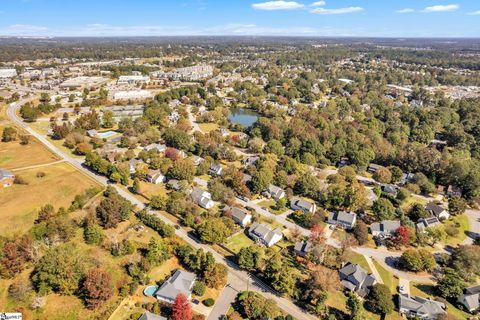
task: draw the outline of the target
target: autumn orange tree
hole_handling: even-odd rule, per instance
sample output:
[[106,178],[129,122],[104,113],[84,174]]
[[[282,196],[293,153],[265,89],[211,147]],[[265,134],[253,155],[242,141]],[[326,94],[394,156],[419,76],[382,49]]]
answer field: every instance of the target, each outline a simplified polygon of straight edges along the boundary
[[98,268],[91,268],[87,273],[84,280],[83,285],[83,289],[85,297],[85,301],[88,308],[93,309],[97,308],[104,302],[108,300],[113,294],[113,289],[112,282],[110,274]]

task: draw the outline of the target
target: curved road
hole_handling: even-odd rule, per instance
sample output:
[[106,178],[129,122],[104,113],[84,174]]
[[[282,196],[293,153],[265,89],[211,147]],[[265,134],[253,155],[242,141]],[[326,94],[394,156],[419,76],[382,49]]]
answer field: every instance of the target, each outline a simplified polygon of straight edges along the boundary
[[[249,290],[259,292],[267,298],[273,299],[281,309],[290,314],[297,319],[316,319],[316,317],[307,313],[302,309],[297,306],[291,301],[278,295],[267,285],[253,275],[241,270],[233,263],[227,260],[213,249],[206,245],[200,243],[183,229],[175,229],[175,234],[184,240],[195,248],[204,250],[212,253],[217,261],[223,261],[227,266],[229,270],[228,280],[228,287],[237,292],[243,291],[249,288]],[[82,165],[83,160],[74,158],[64,153],[50,142],[48,141],[46,137],[41,135],[28,126],[16,113],[19,108],[19,105],[27,101],[24,101],[8,107],[7,111],[7,115],[13,122],[27,131],[51,150],[60,157],[85,174],[104,186],[111,185],[117,190],[119,194],[133,203],[140,209],[145,208],[145,204],[128,192],[118,186],[109,183],[107,178],[94,173]],[[169,225],[174,225],[172,222],[156,211],[150,211],[150,213],[155,215]],[[216,303],[222,303],[223,294]],[[231,300],[228,300],[229,307]]]

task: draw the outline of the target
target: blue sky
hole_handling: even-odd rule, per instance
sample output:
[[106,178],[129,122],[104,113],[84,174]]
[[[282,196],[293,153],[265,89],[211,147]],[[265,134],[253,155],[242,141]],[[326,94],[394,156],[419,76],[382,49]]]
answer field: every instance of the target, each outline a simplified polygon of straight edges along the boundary
[[253,35],[318,36],[372,36],[403,37],[480,37],[480,0],[338,0],[312,1],[212,0],[0,0],[0,36],[144,36],[187,35]]

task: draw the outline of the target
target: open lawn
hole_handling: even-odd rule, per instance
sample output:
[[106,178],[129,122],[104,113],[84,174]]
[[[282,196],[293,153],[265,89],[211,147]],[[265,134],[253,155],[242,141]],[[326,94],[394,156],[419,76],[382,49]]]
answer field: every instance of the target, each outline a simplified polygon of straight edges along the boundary
[[199,127],[203,132],[208,133],[212,131],[217,130],[219,127],[219,125],[215,123],[198,123]]
[[458,229],[458,234],[452,237],[452,236],[447,235],[445,242],[448,245],[454,246],[459,244],[465,240],[466,238],[466,231],[468,231],[470,227],[468,219],[466,215],[462,214],[462,215],[455,216],[450,220],[445,221],[445,227],[450,226],[454,226]]
[[[425,298],[429,297],[434,298],[435,288],[430,284],[426,284],[411,282],[410,285],[410,291],[412,297],[416,296],[420,296]],[[462,311],[449,302],[447,302],[447,312],[453,316],[457,319],[468,319],[471,315],[467,313]]]
[[149,200],[153,195],[165,197],[167,196],[167,190],[165,186],[166,185],[162,183],[156,184],[154,184],[143,181],[141,181],[140,184],[140,193]]
[[255,241],[251,240],[243,231],[230,238],[226,244],[226,247],[232,251],[236,253],[238,253],[239,252],[241,248],[247,247],[255,243],[253,242]]
[[349,250],[348,253],[348,261],[354,264],[358,264],[359,265],[369,273],[371,273],[371,270],[364,256],[355,252]]
[[272,199],[268,199],[258,202],[258,205],[262,207],[266,207],[271,213],[278,215],[284,213],[287,209],[288,208],[284,208],[280,210],[276,210],[275,208],[276,202]]
[[[68,207],[76,195],[82,193],[87,189],[91,187],[98,186],[98,184],[66,163],[60,163],[49,166],[39,168],[22,170],[16,172],[17,175],[22,177],[29,185],[23,185],[15,184],[11,187],[1,190],[0,195],[0,216],[2,223],[0,226],[0,233],[5,236],[25,233],[32,225],[37,216],[37,209],[46,204],[51,204],[57,209],[62,206]],[[46,173],[43,178],[36,178],[38,172]]]
[[375,266],[382,279],[384,284],[388,287],[389,287],[393,295],[397,292],[397,289],[399,282],[398,278],[396,277],[391,273],[387,270],[379,263],[374,259],[372,259]]
[[[19,127],[15,127],[17,130],[17,140],[8,143],[0,142],[0,168],[13,169],[37,165],[45,164],[59,160],[59,158],[42,145],[38,140],[31,136],[30,137],[30,142],[26,145],[21,145],[19,137],[28,133]],[[5,108],[1,108],[0,117],[0,132],[3,132],[3,128],[13,125],[6,117],[5,112]]]
[[30,137],[30,142],[26,145],[21,145],[19,140],[6,143],[4,142],[0,142],[0,168],[13,169],[51,163],[59,160],[59,158],[47,149],[38,141],[32,137]]

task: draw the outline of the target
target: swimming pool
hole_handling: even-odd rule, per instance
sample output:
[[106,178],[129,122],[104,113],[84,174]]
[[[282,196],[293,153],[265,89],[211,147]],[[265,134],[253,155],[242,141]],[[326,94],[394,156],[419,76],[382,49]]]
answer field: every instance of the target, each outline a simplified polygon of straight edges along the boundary
[[149,286],[145,288],[143,292],[145,296],[153,296],[156,291],[157,291],[158,287],[159,286]]
[[98,136],[103,139],[106,139],[117,134],[117,132],[113,131],[105,131],[107,132],[102,132],[98,133]]

